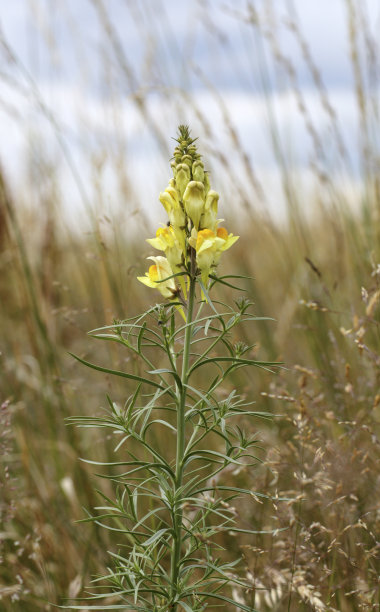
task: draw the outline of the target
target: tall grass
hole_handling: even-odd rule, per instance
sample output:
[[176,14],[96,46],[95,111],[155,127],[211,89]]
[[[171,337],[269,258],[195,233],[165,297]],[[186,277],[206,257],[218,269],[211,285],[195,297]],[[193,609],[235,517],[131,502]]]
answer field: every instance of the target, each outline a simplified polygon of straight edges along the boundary
[[[232,11],[231,20],[250,28],[261,68],[261,86],[267,101],[271,144],[281,178],[281,196],[287,211],[279,224],[259,202],[270,202],[272,195],[244,146],[222,95],[198,70],[222,115],[226,137],[221,153],[215,143],[215,125],[185,88],[175,94],[183,112],[196,117],[215,170],[222,169],[222,211],[232,194],[236,221],[233,232],[242,236],[231,255],[230,268],[252,278],[247,291],[255,303],[256,314],[274,317],[277,322],[257,325],[256,337],[242,340],[256,341],[255,354],[262,359],[284,360],[287,368],[274,380],[236,375],[235,384],[259,405],[276,415],[275,424],[256,433],[263,442],[263,466],[255,471],[241,470],[228,476],[240,485],[294,501],[265,503],[254,517],[243,504],[237,510],[241,521],[260,530],[286,526],[286,531],[246,539],[228,536],[227,548],[243,555],[252,589],[248,592],[235,591],[235,597],[261,610],[337,610],[345,612],[379,609],[379,484],[380,361],[379,336],[380,265],[380,193],[378,173],[377,48],[362,4],[346,0],[345,6],[361,138],[356,151],[348,151],[339,110],[335,110],[295,15],[287,26],[298,46],[331,125],[331,136],[319,131],[302,93],[294,66],[262,10]],[[129,386],[78,369],[66,352],[72,351],[90,361],[86,331],[145,309],[149,297],[134,279],[145,265],[141,240],[152,233],[145,223],[150,216],[140,190],[127,170],[132,153],[108,144],[88,161],[94,182],[85,186],[86,194],[97,193],[96,207],[87,209],[86,231],[74,231],[64,214],[55,169],[40,156],[30,160],[30,182],[23,196],[2,172],[0,187],[0,327],[2,454],[1,491],[1,610],[23,611],[48,610],[68,596],[78,596],[91,575],[106,571],[107,551],[116,549],[117,540],[95,528],[74,525],[95,503],[92,471],[77,459],[87,454],[105,461],[113,455],[111,445],[99,445],[95,432],[84,436],[65,426],[65,416],[93,414],[94,406],[101,406],[108,386],[114,398],[125,398]],[[313,189],[304,190],[292,166],[273,105],[273,73],[285,78],[300,109],[299,115],[314,147],[310,167]],[[105,63],[113,53],[112,65],[121,84],[132,80],[131,62],[119,42],[106,6],[97,0],[93,2],[104,37]],[[118,194],[125,211],[104,215],[108,198],[102,182],[102,153],[115,172]],[[169,156],[162,139],[162,124],[152,113],[148,93],[136,97],[137,108],[165,159]],[[118,369],[128,366],[116,351],[97,346],[96,359]],[[134,15],[142,37],[154,32],[158,44],[162,43],[154,15],[146,13],[149,26],[141,15]],[[217,21],[210,34],[223,59],[228,60],[228,47]],[[120,105],[120,89],[114,93],[116,122]],[[26,79],[25,88],[38,99],[39,94]],[[134,231],[129,231],[129,217],[136,209]],[[336,165],[329,165],[329,151],[334,147]],[[19,67],[7,56],[17,81]],[[205,7],[201,15],[209,20],[211,14]],[[351,179],[348,188],[341,179],[342,175]],[[143,74],[134,77],[142,85]],[[38,201],[38,211],[29,201]],[[253,57],[247,48],[247,62]]]

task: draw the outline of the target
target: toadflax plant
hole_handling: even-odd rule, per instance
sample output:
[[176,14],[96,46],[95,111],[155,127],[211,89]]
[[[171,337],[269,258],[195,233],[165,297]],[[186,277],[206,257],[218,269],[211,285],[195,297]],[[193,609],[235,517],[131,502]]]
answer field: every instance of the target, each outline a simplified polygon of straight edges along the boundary
[[244,299],[238,300],[233,308],[212,299],[211,292],[218,283],[231,286],[231,279],[239,276],[218,276],[218,266],[221,255],[239,239],[218,223],[218,194],[210,188],[208,173],[186,126],[180,126],[172,163],[173,177],[159,199],[170,219],[148,242],[163,254],[149,257],[153,263],[139,281],[161,293],[164,302],[153,306],[141,315],[91,332],[94,337],[118,343],[140,360],[144,370],[143,375],[113,370],[77,359],[88,366],[109,374],[127,378],[137,383],[135,390],[122,409],[108,397],[109,409],[102,417],[77,417],[73,420],[80,426],[105,428],[114,434],[117,460],[103,465],[113,473],[104,475],[114,483],[115,498],[103,495],[104,503],[87,520],[119,533],[119,550],[110,554],[112,563],[107,575],[96,579],[85,605],[69,605],[70,609],[120,610],[201,612],[211,605],[228,606],[252,612],[253,608],[231,598],[232,588],[249,588],[238,569],[239,559],[230,561],[222,546],[224,533],[242,532],[248,534],[255,533],[236,524],[236,509],[230,504],[233,499],[249,496],[253,504],[258,494],[222,482],[228,467],[249,466],[258,463],[254,454],[255,440],[239,427],[239,416],[269,416],[251,410],[235,390],[226,391],[225,379],[236,369],[250,366],[266,368],[272,364],[255,361],[247,356],[251,347],[231,341],[231,332],[241,322],[258,320],[249,312],[250,302]]

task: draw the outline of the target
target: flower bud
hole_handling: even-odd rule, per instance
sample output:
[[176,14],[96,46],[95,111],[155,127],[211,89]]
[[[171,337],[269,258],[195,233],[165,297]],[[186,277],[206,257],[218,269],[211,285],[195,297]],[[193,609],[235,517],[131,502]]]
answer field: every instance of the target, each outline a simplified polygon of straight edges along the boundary
[[181,199],[190,180],[190,167],[186,164],[177,164],[176,175],[176,185],[180,194]]
[[198,181],[190,181],[187,186],[183,196],[183,200],[185,207],[186,212],[192,221],[195,228],[198,229],[201,215],[204,211],[205,201],[205,191],[203,183]]
[[205,174],[204,171],[204,166],[202,161],[201,160],[197,160],[193,163],[192,168],[192,170],[193,180],[202,182],[203,184]]
[[182,163],[187,164],[191,169],[193,161],[191,156],[187,154],[186,154],[182,156],[181,161]]
[[182,250],[185,251],[185,237],[184,230],[186,223],[186,216],[179,199],[179,193],[173,184],[175,180],[171,179],[168,186],[164,192],[161,192],[159,198],[165,209],[168,215],[170,223],[173,229],[175,235]]
[[179,206],[179,201],[177,192],[175,188],[170,186],[165,189],[165,191],[160,193],[159,198],[160,201],[163,205],[169,217],[169,219],[173,209]]
[[211,189],[206,197],[204,213],[203,214],[200,221],[200,225],[201,229],[209,229],[216,233],[219,194]]

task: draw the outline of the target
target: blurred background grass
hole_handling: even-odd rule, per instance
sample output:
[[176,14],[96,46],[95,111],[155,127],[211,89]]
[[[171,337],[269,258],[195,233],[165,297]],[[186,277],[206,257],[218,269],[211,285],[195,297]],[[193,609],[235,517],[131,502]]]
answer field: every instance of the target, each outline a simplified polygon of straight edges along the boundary
[[[115,550],[118,541],[94,527],[73,524],[98,502],[93,486],[103,486],[79,457],[112,458],[112,441],[65,426],[65,416],[98,412],[108,394],[121,403],[130,390],[127,385],[77,366],[67,352],[119,369],[136,367],[121,354],[86,337],[86,331],[141,312],[156,298],[135,281],[151,251],[144,241],[165,218],[157,197],[170,177],[168,162],[177,123],[189,123],[211,170],[213,186],[221,193],[221,212],[229,229],[242,237],[223,262],[223,271],[249,275],[248,296],[255,302],[255,313],[275,318],[240,333],[260,358],[285,361],[287,369],[274,377],[261,373],[249,378],[239,374],[234,381],[244,395],[275,415],[273,424],[246,423],[263,441],[262,467],[228,476],[251,490],[293,497],[294,502],[261,504],[239,508],[240,520],[259,529],[288,527],[274,536],[258,535],[255,539],[231,538],[226,543],[232,555],[241,554],[252,591],[233,595],[262,610],[376,610],[380,603],[379,574],[380,483],[379,478],[380,369],[379,330],[380,272],[380,212],[378,80],[379,55],[369,3],[339,0],[339,27],[346,32],[344,53],[353,78],[346,93],[354,109],[355,124],[346,121],[346,106],[331,92],[309,44],[298,3],[183,3],[180,26],[173,2],[124,3],[121,21],[113,3],[62,3],[60,15],[41,0],[22,5],[33,26],[24,51],[5,27],[2,34],[2,119],[6,136],[1,145],[0,220],[1,498],[0,610],[24,611],[49,610],[65,597],[81,595],[91,576],[107,567],[107,549]],[[83,81],[65,89],[66,52]],[[96,114],[86,95],[94,85],[90,72],[96,63]],[[293,140],[292,129],[302,129],[301,145]],[[11,138],[24,141],[23,148],[12,149]],[[235,77],[227,88],[222,78],[224,72]],[[262,165],[254,156],[257,149],[264,149]],[[289,111],[294,125],[283,124]],[[265,123],[261,140],[256,124]],[[335,40],[327,38],[333,56]]]

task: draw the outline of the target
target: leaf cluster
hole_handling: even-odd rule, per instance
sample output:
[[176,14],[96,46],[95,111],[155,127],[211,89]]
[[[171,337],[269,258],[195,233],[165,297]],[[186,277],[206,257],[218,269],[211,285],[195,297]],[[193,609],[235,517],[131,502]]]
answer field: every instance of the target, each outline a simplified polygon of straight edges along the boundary
[[[103,503],[83,520],[120,533],[120,550],[110,553],[112,563],[107,575],[94,579],[92,592],[84,606],[71,604],[70,609],[124,609],[154,612],[182,609],[187,612],[202,612],[210,602],[229,603],[242,610],[252,609],[227,597],[228,587],[235,585],[245,589],[249,587],[235,569],[236,562],[227,562],[217,536],[225,532],[253,534],[254,530],[238,528],[233,501],[246,495],[254,503],[260,493],[223,484],[223,475],[229,468],[254,467],[259,463],[257,438],[245,433],[238,421],[241,416],[268,419],[270,414],[257,411],[234,390],[226,392],[224,382],[233,371],[251,366],[272,370],[274,364],[249,357],[252,347],[233,342],[231,333],[238,324],[256,322],[259,318],[250,313],[251,302],[242,299],[232,308],[221,302],[212,302],[206,293],[207,300],[200,301],[191,326],[191,356],[186,376],[181,375],[185,336],[189,323],[176,325],[175,304],[154,306],[140,316],[91,331],[91,337],[118,344],[136,355],[144,366],[144,373],[139,375],[99,366],[76,357],[81,363],[110,375],[126,377],[138,383],[136,389],[121,408],[108,397],[108,409],[100,416],[70,418],[70,422],[80,426],[108,429],[116,439],[115,450],[121,459],[110,463],[86,461],[107,470],[100,476],[113,482],[115,493],[114,500],[99,491]],[[185,431],[183,456],[179,460],[171,452],[172,444],[158,444],[167,435],[174,438],[177,434],[175,419],[181,397],[185,397],[184,413]],[[181,528],[181,551],[174,584],[170,561],[179,520]],[[208,382],[204,388],[199,388],[197,377],[202,371]]]

